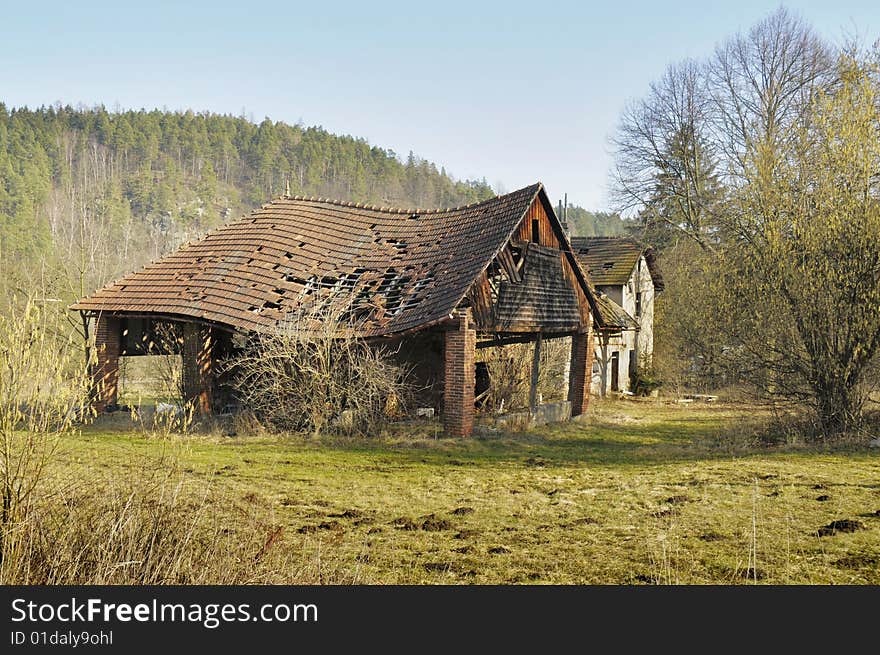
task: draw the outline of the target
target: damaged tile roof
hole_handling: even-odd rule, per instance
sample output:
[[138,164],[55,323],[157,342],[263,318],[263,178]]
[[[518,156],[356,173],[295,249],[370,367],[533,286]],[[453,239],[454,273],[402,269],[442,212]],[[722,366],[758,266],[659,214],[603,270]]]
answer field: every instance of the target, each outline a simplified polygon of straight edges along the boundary
[[663,283],[656,260],[656,256],[653,248],[643,246],[633,239],[625,237],[571,237],[570,240],[573,250],[581,265],[587,273],[591,282],[594,286],[626,284],[635,267],[640,255],[644,255],[657,291],[663,290]]
[[224,226],[77,302],[70,308],[94,312],[173,315],[222,324],[243,330],[266,331],[283,321],[310,299],[326,293],[351,298],[352,309],[364,320],[362,332],[365,336],[394,334],[435,323],[446,317],[459,303],[472,283],[508,240],[543,187],[540,183],[479,203],[451,209],[413,210],[390,209],[316,198],[284,197],[270,202],[248,216]]
[[594,296],[601,322],[599,329],[612,332],[637,329],[639,325],[636,319],[631,316],[626,310],[612,300],[605,294],[597,292]]

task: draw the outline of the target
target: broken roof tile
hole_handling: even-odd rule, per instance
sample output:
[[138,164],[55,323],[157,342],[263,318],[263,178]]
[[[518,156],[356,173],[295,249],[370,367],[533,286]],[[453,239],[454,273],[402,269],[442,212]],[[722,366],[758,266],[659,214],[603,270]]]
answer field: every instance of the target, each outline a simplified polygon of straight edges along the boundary
[[[316,289],[343,290],[355,296],[366,289],[368,297],[380,296],[383,306],[361,330],[366,337],[403,332],[440,321],[456,307],[476,278],[510,237],[543,187],[539,183],[483,202],[452,209],[387,209],[323,199],[284,197],[266,204],[249,215],[226,225],[77,302],[71,309],[97,312],[170,314],[212,321],[243,330],[264,331],[273,327],[300,308],[304,297]],[[247,311],[250,306],[259,306],[263,311]]]

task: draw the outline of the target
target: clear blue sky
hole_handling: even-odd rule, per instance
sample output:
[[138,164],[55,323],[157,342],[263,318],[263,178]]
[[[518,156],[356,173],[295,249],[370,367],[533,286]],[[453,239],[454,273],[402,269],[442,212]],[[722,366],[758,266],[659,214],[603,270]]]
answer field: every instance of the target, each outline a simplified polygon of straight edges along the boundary
[[[711,2],[489,2],[448,0],[437,2],[265,2],[260,0],[164,2],[24,2],[4,2],[0,14],[0,100],[12,106],[64,103],[115,107],[207,110],[322,126],[333,132],[351,134],[404,155],[410,150],[437,163],[459,178],[486,178],[494,186],[509,191],[542,179],[554,199],[567,191],[570,200],[591,209],[606,209],[610,137],[625,101],[640,96],[671,61],[709,54],[717,42],[759,20],[780,4],[772,1],[742,0],[717,6]],[[853,32],[872,43],[880,33],[880,1],[819,0],[786,3],[833,41]]]

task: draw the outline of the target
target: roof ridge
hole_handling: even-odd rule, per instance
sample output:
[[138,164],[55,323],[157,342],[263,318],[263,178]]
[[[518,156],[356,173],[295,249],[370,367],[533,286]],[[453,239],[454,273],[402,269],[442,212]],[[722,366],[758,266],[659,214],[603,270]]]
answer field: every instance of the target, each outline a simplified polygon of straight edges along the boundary
[[268,208],[273,202],[282,201],[313,202],[338,206],[348,207],[394,214],[407,214],[411,215],[436,214],[474,208],[487,203],[493,202],[533,189],[532,194],[544,186],[540,181],[504,195],[497,195],[487,199],[457,206],[441,208],[395,208],[335,199],[312,196],[296,195],[283,195],[268,203],[264,204],[261,208]]

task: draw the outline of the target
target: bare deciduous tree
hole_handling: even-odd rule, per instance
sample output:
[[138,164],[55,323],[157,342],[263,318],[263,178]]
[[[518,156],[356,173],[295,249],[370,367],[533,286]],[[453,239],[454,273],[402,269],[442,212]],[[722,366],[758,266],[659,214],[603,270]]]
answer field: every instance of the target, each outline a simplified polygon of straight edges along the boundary
[[667,323],[658,336],[677,342],[670,350],[687,358],[690,372],[703,356],[703,375],[717,376],[721,363],[732,379],[746,379],[764,393],[807,401],[816,411],[823,434],[850,429],[861,415],[863,373],[874,357],[880,335],[877,218],[880,127],[878,123],[876,68],[856,52],[837,54],[802,19],[781,8],[746,32],[724,42],[705,65],[687,63],[671,68],[642,101],[625,112],[617,140],[617,197],[622,209],[638,210],[644,221],[664,222],[702,245],[709,256],[676,257],[673,246],[666,295],[658,300],[658,316]]
[[832,50],[805,21],[785,8],[780,8],[743,34],[738,34],[719,46],[709,63],[707,84],[713,104],[712,116],[714,139],[725,159],[723,172],[729,176],[729,182],[740,180],[746,166],[746,155],[757,142],[765,142],[780,151],[785,151],[796,142],[799,128],[808,115],[814,93],[828,87],[835,77],[834,56]]
[[669,67],[660,80],[652,84],[646,97],[630,105],[624,112],[613,143],[616,153],[613,192],[618,211],[638,210],[645,230],[665,226],[689,237],[708,250],[712,248],[711,229],[719,197],[716,169],[717,159],[714,145],[708,138],[711,107],[704,66],[694,61],[689,60]]

